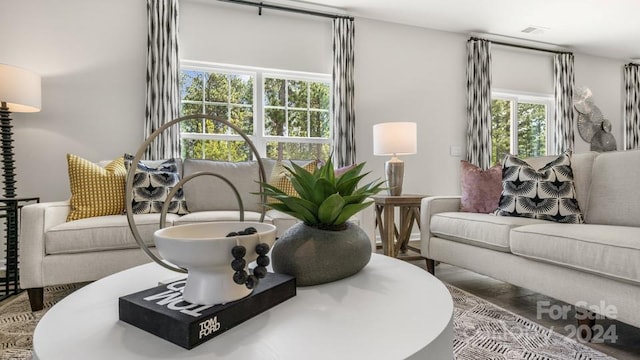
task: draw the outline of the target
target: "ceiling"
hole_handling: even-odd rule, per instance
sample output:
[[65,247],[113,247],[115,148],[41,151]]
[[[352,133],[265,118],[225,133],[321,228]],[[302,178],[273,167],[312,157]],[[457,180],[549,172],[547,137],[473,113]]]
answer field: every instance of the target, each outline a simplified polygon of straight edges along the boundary
[[[506,42],[523,44],[536,47],[547,47],[624,60],[640,59],[640,0],[440,0],[322,0],[304,1],[290,0],[276,0],[272,2],[313,9],[324,9],[334,13],[345,13],[351,16],[385,21],[434,29],[469,34],[489,34],[485,38]],[[542,33],[523,33],[522,30],[529,27],[541,28]]]

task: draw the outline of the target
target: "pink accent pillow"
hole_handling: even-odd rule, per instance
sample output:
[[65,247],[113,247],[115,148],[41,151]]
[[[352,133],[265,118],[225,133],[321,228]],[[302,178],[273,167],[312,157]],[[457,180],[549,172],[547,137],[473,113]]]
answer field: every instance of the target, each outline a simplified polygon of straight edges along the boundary
[[502,191],[502,167],[498,164],[486,170],[483,170],[476,166],[464,160],[461,160],[461,212],[488,213],[494,212],[497,209]]
[[358,165],[356,164],[351,164],[353,165],[349,165],[335,169],[334,172],[334,173],[336,177],[340,176],[350,170],[356,167]]

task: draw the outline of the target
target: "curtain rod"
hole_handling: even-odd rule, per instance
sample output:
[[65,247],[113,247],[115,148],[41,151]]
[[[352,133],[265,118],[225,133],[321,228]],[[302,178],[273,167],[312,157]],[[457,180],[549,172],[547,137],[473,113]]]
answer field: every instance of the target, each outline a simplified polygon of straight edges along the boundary
[[547,49],[533,47],[529,46],[513,44],[496,41],[478,38],[476,37],[472,37],[468,40],[485,40],[490,42],[493,44],[510,47],[512,47],[524,49],[537,51],[546,52],[557,54],[570,54],[570,52],[563,51],[559,51]]
[[289,7],[279,5],[267,4],[260,2],[258,3],[249,1],[241,0],[217,0],[220,1],[225,2],[256,7],[259,9],[258,15],[262,15],[262,8],[284,11],[292,12],[302,14],[322,17],[331,18],[335,19],[342,18],[350,20],[354,20],[354,17],[326,13],[308,10]]

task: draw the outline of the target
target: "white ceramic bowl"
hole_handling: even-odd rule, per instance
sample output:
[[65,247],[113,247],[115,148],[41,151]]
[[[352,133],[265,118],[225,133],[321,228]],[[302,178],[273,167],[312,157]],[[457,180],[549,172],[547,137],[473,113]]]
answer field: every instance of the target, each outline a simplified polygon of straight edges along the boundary
[[[276,229],[274,225],[258,222],[246,222],[232,221],[230,222],[217,222],[190,224],[169,227],[158,230],[154,233],[155,244],[160,254],[166,261],[188,270],[187,280],[183,293],[183,299],[193,304],[210,305],[220,304],[238,300],[250,294],[252,290],[248,289],[245,285],[238,285],[233,280],[234,271],[231,267],[232,258],[231,251],[235,245],[243,245],[247,251],[244,258],[248,264],[258,258],[254,247],[260,243],[266,243],[271,247],[275,241]],[[228,233],[241,231],[248,227],[255,227],[257,234],[227,237]]]

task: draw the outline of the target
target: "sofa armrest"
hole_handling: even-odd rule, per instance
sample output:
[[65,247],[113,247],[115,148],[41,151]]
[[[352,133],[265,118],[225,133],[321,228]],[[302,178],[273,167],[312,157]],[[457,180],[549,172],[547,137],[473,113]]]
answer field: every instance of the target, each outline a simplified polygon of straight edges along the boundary
[[436,196],[432,197],[427,197],[422,199],[421,204],[420,232],[421,242],[421,255],[426,258],[431,258],[429,250],[430,239],[432,235],[430,231],[430,220],[432,215],[444,212],[456,212],[460,210],[460,204],[461,196]]
[[19,256],[20,268],[19,268],[21,287],[24,289],[43,286],[42,269],[42,262],[45,255],[45,233],[50,228],[65,222],[70,209],[69,201],[62,201],[58,202],[49,202],[25,205],[21,210],[19,245]]

